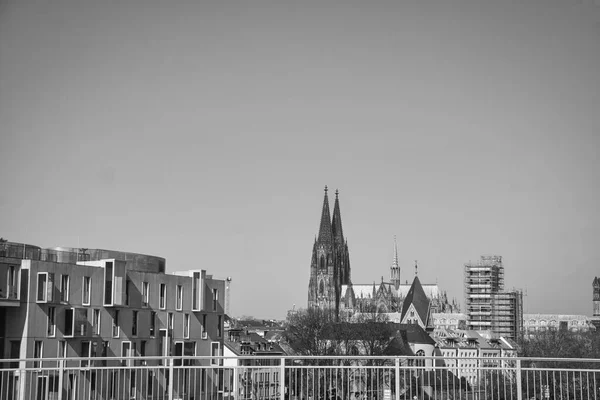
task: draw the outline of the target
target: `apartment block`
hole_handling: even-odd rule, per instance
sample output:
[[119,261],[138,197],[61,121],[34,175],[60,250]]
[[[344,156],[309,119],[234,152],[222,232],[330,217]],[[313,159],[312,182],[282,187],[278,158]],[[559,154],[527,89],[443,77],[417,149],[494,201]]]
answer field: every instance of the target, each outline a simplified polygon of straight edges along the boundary
[[[201,269],[165,274],[165,259],[158,257],[117,251],[63,248],[43,249],[25,244],[2,242],[0,249],[0,359],[15,359],[35,358],[41,368],[57,365],[57,358],[67,360],[78,357],[90,358],[86,366],[120,365],[124,362],[140,365],[164,365],[163,356],[207,356],[185,361],[208,366],[219,362],[211,356],[221,356],[223,352],[225,281],[214,278]],[[94,393],[97,389],[92,375],[72,371],[60,389],[56,382],[43,382],[46,392],[63,390],[71,394],[77,387]],[[113,376],[102,390],[119,390],[116,386],[126,385],[134,398],[136,390],[143,390],[139,377],[129,376]],[[9,381],[13,387],[8,391],[16,399],[29,382],[16,376]],[[165,377],[152,376],[156,382],[152,390],[158,390]],[[95,357],[118,357],[116,361],[93,361]],[[198,377],[198,385],[210,386],[205,377]],[[29,368],[31,362],[19,361],[18,365]],[[157,358],[153,361],[144,360],[140,357]],[[53,375],[49,374],[43,378],[50,381]],[[52,398],[52,393],[41,398]],[[133,357],[126,362],[123,357]]]

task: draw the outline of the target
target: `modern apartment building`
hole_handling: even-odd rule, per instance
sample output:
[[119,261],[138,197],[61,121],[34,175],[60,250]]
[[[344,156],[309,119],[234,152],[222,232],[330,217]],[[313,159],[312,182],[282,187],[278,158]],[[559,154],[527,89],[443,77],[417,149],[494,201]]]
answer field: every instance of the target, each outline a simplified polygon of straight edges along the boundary
[[515,340],[519,339],[522,332],[523,323],[522,300],[522,292],[518,290],[504,291],[504,269],[501,256],[491,255],[493,256],[482,256],[478,263],[466,263],[464,269],[465,301],[467,320],[467,330],[489,330],[497,335]]
[[[216,279],[201,269],[165,274],[165,260],[159,257],[105,250],[59,248],[45,249],[23,244],[5,242],[0,245],[0,359],[36,358],[41,368],[58,365],[56,360],[44,363],[43,359],[86,357],[92,358],[88,365],[94,365],[93,357],[120,357],[208,356],[191,361],[196,365],[219,363],[209,356],[222,356],[224,311],[225,281]],[[49,392],[61,390],[71,393],[78,388],[87,389],[87,394],[97,391],[93,377],[72,370],[68,379],[63,379],[62,389],[54,382],[44,382],[43,387]],[[112,376],[102,389],[106,391],[120,390],[119,386],[126,385],[134,398],[136,391],[144,390],[138,376]],[[16,376],[11,381],[13,395],[23,392],[29,382]],[[153,361],[128,361],[139,365],[160,365],[165,362],[158,358]],[[161,376],[154,376],[146,379],[156,379],[152,390],[160,390]],[[205,377],[198,377],[198,385],[210,386]],[[112,365],[110,359],[97,365]],[[45,374],[44,380],[52,380],[52,374]],[[19,365],[29,367],[23,360]],[[118,360],[115,365],[122,365],[122,360]]]

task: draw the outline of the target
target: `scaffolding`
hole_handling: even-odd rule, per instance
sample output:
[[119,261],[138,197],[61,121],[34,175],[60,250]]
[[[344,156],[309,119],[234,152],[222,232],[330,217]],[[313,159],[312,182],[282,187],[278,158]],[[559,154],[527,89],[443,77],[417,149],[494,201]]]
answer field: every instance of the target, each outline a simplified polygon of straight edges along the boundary
[[507,292],[504,291],[504,269],[501,256],[493,255],[482,256],[477,263],[467,263],[464,267],[464,278],[465,300],[467,319],[467,329],[476,330],[489,330],[501,336],[517,339],[522,329],[522,293],[516,290]]

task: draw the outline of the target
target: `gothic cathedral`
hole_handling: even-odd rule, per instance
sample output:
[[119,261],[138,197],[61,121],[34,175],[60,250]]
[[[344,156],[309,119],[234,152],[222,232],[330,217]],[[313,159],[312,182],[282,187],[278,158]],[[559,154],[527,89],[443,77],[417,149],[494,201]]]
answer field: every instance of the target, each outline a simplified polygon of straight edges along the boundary
[[339,193],[336,189],[333,215],[331,219],[328,196],[328,190],[326,185],[319,230],[313,246],[308,293],[308,304],[309,308],[317,307],[335,310],[337,316],[339,312],[340,300],[343,285],[348,285],[350,281],[350,270],[348,246],[343,234],[341,216],[338,197]]

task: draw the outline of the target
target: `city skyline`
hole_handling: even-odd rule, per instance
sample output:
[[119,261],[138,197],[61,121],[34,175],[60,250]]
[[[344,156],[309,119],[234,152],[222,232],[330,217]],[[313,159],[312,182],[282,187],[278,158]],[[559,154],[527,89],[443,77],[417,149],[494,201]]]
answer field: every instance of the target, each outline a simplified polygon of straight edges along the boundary
[[598,275],[600,233],[599,186],[600,112],[600,7],[591,2],[529,0],[518,4],[473,1],[382,3],[283,4],[264,2],[242,5],[205,2],[192,5],[176,2],[167,7],[135,1],[115,3],[4,1],[0,6],[0,237],[43,247],[85,247],[132,251],[166,258],[168,272],[204,268],[220,279],[231,276],[231,314],[283,319],[291,307],[306,307],[311,250],[319,225],[324,186],[338,190],[354,283],[367,283],[380,275],[388,279],[396,235],[402,280],[413,280],[415,259],[419,261],[419,278],[437,283],[464,306],[463,266],[487,253],[503,256],[506,288],[524,289],[524,313],[592,314],[592,279]]

